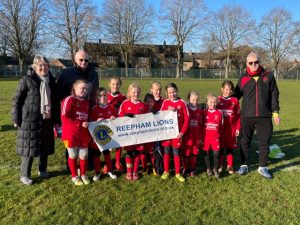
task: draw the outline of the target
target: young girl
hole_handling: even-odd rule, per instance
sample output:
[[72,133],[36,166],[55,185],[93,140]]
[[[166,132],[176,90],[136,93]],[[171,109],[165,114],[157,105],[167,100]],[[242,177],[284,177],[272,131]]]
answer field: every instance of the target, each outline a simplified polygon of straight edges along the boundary
[[189,117],[188,110],[186,104],[178,95],[178,89],[175,83],[170,83],[166,85],[166,91],[168,99],[164,100],[162,105],[161,110],[170,110],[177,111],[179,131],[177,138],[171,140],[163,141],[162,145],[164,148],[164,172],[161,178],[164,179],[168,179],[169,175],[170,155],[171,148],[172,148],[174,157],[175,171],[176,177],[180,182],[184,182],[185,178],[180,174],[180,159],[181,161],[180,153],[180,149],[182,146],[182,139],[188,128],[189,124]]
[[231,97],[232,92],[234,88],[233,82],[226,80],[222,84],[221,91],[223,95],[218,97],[219,103],[217,107],[218,109],[222,110],[224,118],[223,131],[222,133],[227,134],[222,136],[221,144],[220,157],[220,163],[219,172],[222,172],[223,168],[223,162],[225,157],[224,155],[224,151],[226,148],[227,170],[229,174],[234,174],[233,161],[233,149],[237,149],[237,137],[240,132],[240,110],[239,101],[235,97]]
[[161,109],[162,104],[164,100],[164,99],[161,95],[161,89],[162,91],[161,84],[161,83],[157,81],[155,81],[151,83],[150,92],[154,97],[154,105],[152,111],[155,113]]
[[[101,87],[97,90],[95,98],[96,105],[92,108],[91,113],[91,118],[90,116],[91,121],[100,121],[106,119],[114,119],[117,115],[117,114],[113,106],[107,104],[107,91],[105,88]],[[101,168],[100,161],[100,157],[101,153],[98,148],[95,142],[94,141],[91,143],[91,147],[94,151],[94,164],[95,174],[93,178],[93,181],[99,181],[100,175],[100,166]],[[111,179],[115,179],[118,177],[112,173],[112,163],[109,150],[105,150],[103,151],[106,167],[107,165],[107,173]]]
[[[110,90],[108,93],[108,104],[112,105],[115,109],[117,113],[119,110],[119,108],[123,101],[126,100],[126,96],[121,93],[120,90],[122,83],[121,79],[119,77],[115,76],[114,76],[110,79],[109,84]],[[123,165],[122,167],[121,160],[122,148],[117,148],[115,152],[115,165],[116,171],[121,172],[125,171],[124,170]],[[106,165],[103,170],[104,173],[108,172],[107,171]]]
[[[87,94],[87,88],[88,86],[85,80],[78,80],[74,82],[72,90],[72,95],[65,98],[62,102],[61,116],[62,124],[62,139],[64,144],[67,149],[69,155],[68,162],[72,177],[72,182],[76,185],[89,184],[90,182],[86,174],[88,152],[88,145],[90,140],[90,136],[87,127],[88,127],[89,103],[86,98]],[[77,176],[77,161],[78,157],[79,159],[81,179]]]
[[[119,115],[120,117],[125,116],[133,117],[134,115],[147,113],[147,110],[145,104],[141,101],[139,99],[141,91],[140,86],[134,83],[129,85],[127,95],[128,99],[123,102],[120,107],[119,111]],[[136,145],[128,146],[124,148],[127,152],[126,159],[127,172],[126,179],[129,180],[139,180],[138,169],[140,158],[140,151],[144,151],[144,147],[143,144],[138,144],[140,145]]]
[[[151,143],[145,143],[144,146],[145,150],[141,152],[141,158],[143,170],[144,173],[148,173],[147,157],[148,159],[148,156],[151,160],[154,175],[156,175],[155,168],[153,150],[153,148],[155,144],[154,142],[149,142]],[[144,102],[147,107],[147,112],[154,112],[154,108],[155,100],[153,94],[147,93],[144,98]]]
[[217,179],[220,177],[218,170],[219,162],[220,139],[222,130],[223,118],[222,111],[217,109],[216,110],[217,102],[217,97],[213,93],[209,93],[206,98],[207,102],[207,109],[203,110],[202,116],[203,132],[202,130],[203,139],[202,137],[203,142],[203,146],[202,148],[205,152],[205,163],[207,168],[207,172],[208,176],[212,176],[210,161],[210,150],[214,151],[213,152],[214,158],[214,162],[213,173]]
[[184,173],[182,174],[188,175],[192,177],[195,175],[196,164],[197,162],[197,157],[199,152],[199,148],[202,137],[201,131],[202,125],[202,112],[200,108],[198,107],[199,99],[199,93],[194,91],[190,91],[187,97],[188,101],[188,107],[190,118],[189,123],[189,127],[186,134],[184,136],[183,147],[184,145],[183,152],[183,161]]

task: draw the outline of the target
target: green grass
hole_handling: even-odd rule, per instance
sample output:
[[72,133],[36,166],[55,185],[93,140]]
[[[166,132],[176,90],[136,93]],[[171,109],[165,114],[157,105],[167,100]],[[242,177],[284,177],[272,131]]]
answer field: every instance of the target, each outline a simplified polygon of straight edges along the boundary
[[[59,139],[56,143],[57,147],[54,155],[50,156],[48,170],[54,176],[48,180],[42,180],[37,177],[37,160],[35,159],[32,171],[36,184],[32,186],[24,186],[19,182],[20,158],[15,152],[15,146],[16,130],[11,126],[10,115],[11,102],[18,81],[4,80],[0,81],[0,149],[1,153],[0,162],[0,224],[299,224],[300,218],[300,181],[299,177],[300,165],[299,142],[300,104],[298,103],[300,95],[300,83],[294,82],[279,82],[282,124],[274,129],[274,134],[271,142],[280,145],[287,156],[280,160],[271,159],[269,164],[274,176],[272,180],[263,179],[256,171],[258,159],[254,151],[257,147],[257,141],[253,140],[251,160],[252,166],[249,174],[242,176],[234,175],[230,176],[226,175],[219,181],[212,179],[208,179],[204,171],[203,154],[199,158],[199,173],[197,177],[188,179],[185,184],[177,182],[173,176],[166,182],[152,175],[142,177],[138,182],[126,182],[124,174],[116,180],[111,180],[106,177],[95,183],[85,186],[76,187],[71,184],[70,175],[64,173],[64,149]],[[219,94],[221,81],[178,80],[179,94],[184,99],[190,89],[194,89],[200,92],[202,103],[209,90]],[[143,95],[148,91],[151,80],[136,80],[141,84]],[[133,80],[124,80],[122,91],[126,93],[127,86]],[[239,153],[235,151],[235,164],[239,166]],[[107,86],[107,81],[101,81],[101,85]],[[162,80],[163,86],[171,80]],[[92,177],[92,170],[88,173]]]

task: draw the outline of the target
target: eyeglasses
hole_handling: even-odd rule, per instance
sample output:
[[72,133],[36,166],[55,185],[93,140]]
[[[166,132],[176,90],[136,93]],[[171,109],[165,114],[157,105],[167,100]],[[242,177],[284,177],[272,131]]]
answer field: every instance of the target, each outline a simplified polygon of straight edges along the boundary
[[39,67],[48,67],[48,64],[35,64]]
[[259,63],[259,61],[256,61],[252,62],[248,62],[249,65],[253,65],[254,64],[255,65]]
[[89,60],[87,59],[79,59],[80,63],[81,62],[85,61],[83,62],[89,62]]

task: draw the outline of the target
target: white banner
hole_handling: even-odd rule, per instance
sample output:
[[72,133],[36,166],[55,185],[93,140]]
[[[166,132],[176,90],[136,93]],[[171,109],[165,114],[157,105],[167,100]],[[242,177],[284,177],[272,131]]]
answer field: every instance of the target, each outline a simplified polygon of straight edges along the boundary
[[111,120],[105,120],[94,122],[90,122],[88,128],[90,133],[100,150],[101,151],[108,149],[127,146],[132,145],[158,141],[172,139],[176,138],[179,133],[178,129],[177,112],[175,111],[167,110],[165,111],[160,111],[156,114],[151,113],[136,115],[132,118],[128,117],[119,117],[115,119]]

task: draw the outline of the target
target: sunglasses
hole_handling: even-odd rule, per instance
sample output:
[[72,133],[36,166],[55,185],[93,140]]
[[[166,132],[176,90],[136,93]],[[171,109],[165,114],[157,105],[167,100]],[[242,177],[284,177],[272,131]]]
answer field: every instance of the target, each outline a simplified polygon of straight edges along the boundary
[[81,62],[85,61],[83,62],[89,62],[89,60],[87,59],[79,59],[80,63]]
[[259,61],[256,61],[252,62],[248,62],[249,65],[253,65],[254,64],[255,65],[259,63]]

